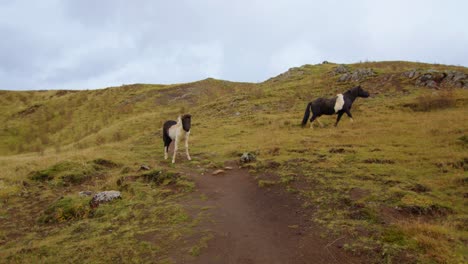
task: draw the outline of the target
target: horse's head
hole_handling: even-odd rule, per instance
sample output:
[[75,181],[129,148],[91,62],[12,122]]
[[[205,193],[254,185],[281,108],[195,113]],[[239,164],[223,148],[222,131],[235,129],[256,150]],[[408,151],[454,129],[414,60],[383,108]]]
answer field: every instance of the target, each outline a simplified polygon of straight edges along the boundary
[[184,131],[189,132],[191,127],[191,115],[189,114],[184,114],[181,118],[182,126],[184,130]]
[[355,91],[353,91],[357,97],[361,97],[366,98],[370,96],[369,92],[365,91],[360,85],[352,89]]

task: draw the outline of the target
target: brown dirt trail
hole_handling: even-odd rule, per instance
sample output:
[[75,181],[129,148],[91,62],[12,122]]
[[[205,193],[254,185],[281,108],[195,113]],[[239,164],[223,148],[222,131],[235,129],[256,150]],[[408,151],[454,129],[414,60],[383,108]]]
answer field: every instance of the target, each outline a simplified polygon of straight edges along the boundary
[[[210,229],[214,236],[202,250],[198,257],[187,256],[180,259],[176,263],[201,263],[205,264],[214,263],[259,264],[334,263],[361,263],[363,262],[347,254],[334,243],[335,239],[324,239],[319,236],[322,229],[312,222],[312,211],[301,207],[302,203],[297,196],[286,193],[278,187],[264,188],[259,188],[251,175],[244,169],[235,168],[219,175],[206,174],[202,175],[186,168],[185,172],[196,182],[197,190],[185,205],[210,208],[210,221],[204,224],[204,228]],[[200,199],[201,195],[206,199]]]

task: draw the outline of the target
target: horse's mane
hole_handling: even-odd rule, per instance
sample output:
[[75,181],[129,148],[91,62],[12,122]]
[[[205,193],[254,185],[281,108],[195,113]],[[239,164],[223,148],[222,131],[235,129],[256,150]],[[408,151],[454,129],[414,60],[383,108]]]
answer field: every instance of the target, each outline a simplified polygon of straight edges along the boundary
[[357,86],[356,86],[346,91],[345,93],[349,93],[355,95],[357,95],[357,90],[362,87],[359,85]]

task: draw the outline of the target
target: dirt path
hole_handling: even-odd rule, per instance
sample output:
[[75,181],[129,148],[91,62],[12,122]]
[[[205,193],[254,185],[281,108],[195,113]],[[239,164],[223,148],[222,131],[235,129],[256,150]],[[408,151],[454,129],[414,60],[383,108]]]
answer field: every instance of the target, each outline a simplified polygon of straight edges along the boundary
[[327,240],[320,237],[321,229],[310,221],[312,212],[305,210],[301,207],[302,203],[296,196],[283,192],[278,187],[268,188],[259,188],[246,170],[232,166],[233,169],[219,175],[214,175],[210,173],[203,175],[187,170],[187,174],[196,181],[197,189],[187,206],[210,207],[210,222],[206,223],[204,227],[212,231],[214,236],[208,243],[208,247],[203,249],[199,256],[181,260],[181,263],[226,263],[247,264],[254,263],[258,264],[267,263],[360,263],[360,261],[346,254],[333,243],[334,239]]

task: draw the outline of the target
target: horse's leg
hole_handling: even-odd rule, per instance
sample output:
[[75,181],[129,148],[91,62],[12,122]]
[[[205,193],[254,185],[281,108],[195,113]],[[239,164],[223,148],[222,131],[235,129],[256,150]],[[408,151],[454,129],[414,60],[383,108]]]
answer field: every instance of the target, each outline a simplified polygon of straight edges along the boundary
[[172,163],[175,163],[176,154],[177,152],[180,139],[179,137],[180,137],[178,133],[177,133],[175,138],[174,151],[173,156]]
[[186,154],[188,160],[191,160],[191,158],[189,154],[188,141],[189,143],[189,134],[186,134],[185,140],[185,144]]
[[317,115],[313,113],[313,114],[310,120],[311,126],[312,130],[313,128],[313,121],[317,119],[318,117],[318,115]]
[[171,144],[172,140],[170,137],[164,137],[164,159],[167,159],[167,154],[169,150],[169,145]]
[[338,124],[341,118],[344,113],[343,111],[339,111],[337,115],[337,117],[336,122],[334,126],[336,127]]
[[319,119],[318,117],[316,120],[322,129],[324,126]]
[[169,146],[172,141],[172,139],[168,136],[164,135],[163,137],[164,145],[164,159],[167,159],[168,157],[168,152]]
[[346,113],[351,120],[351,122],[354,122],[353,117],[349,109],[344,111],[346,112]]

